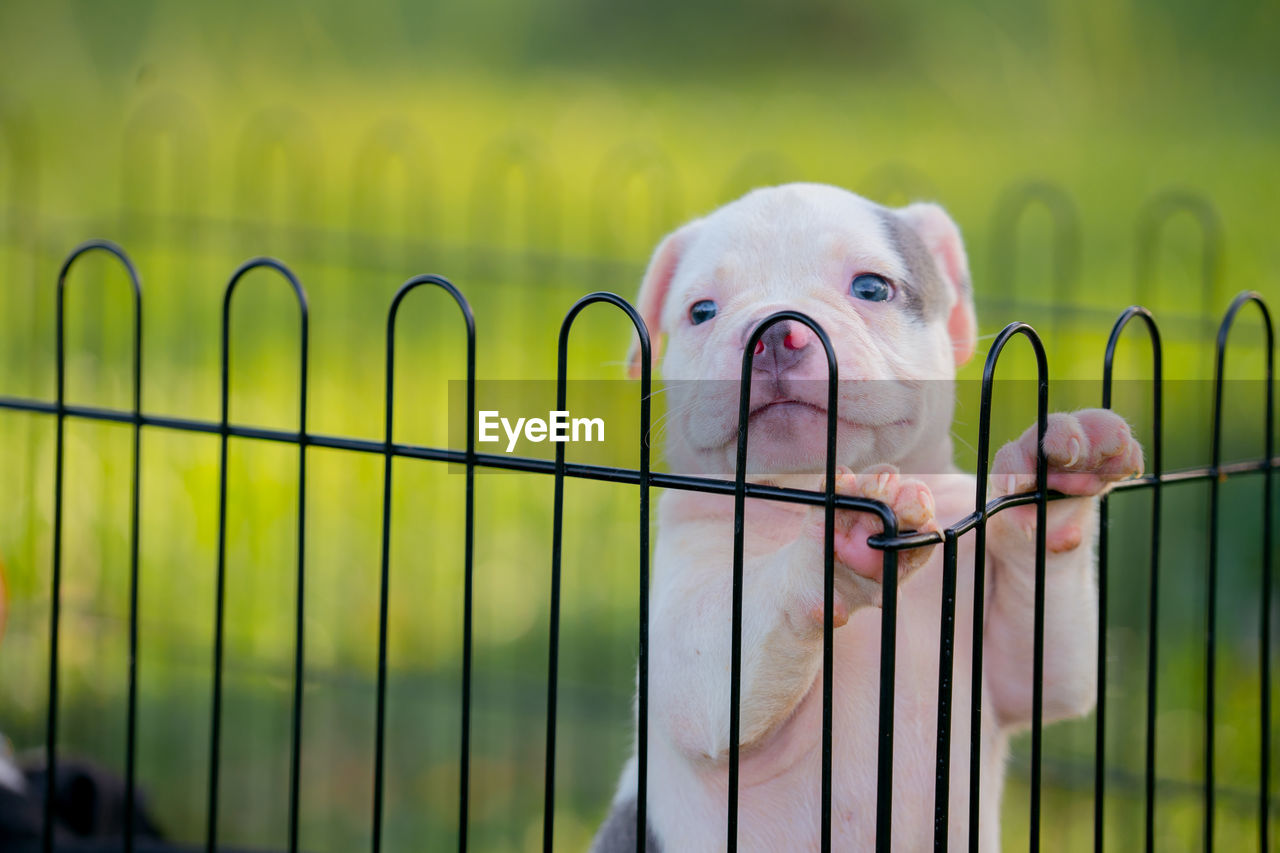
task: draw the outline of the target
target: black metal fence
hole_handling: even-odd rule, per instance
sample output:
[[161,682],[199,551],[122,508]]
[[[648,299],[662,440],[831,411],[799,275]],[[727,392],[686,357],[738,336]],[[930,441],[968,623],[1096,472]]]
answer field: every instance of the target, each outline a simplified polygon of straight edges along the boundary
[[[729,784],[726,835],[729,850],[736,849],[744,507],[746,497],[825,507],[825,624],[823,654],[822,848],[830,850],[834,514],[837,509],[877,514],[885,529],[871,544],[883,552],[876,848],[889,851],[892,837],[895,663],[899,552],[941,543],[943,558],[940,664],[938,679],[934,847],[944,851],[948,845],[953,646],[955,639],[957,542],[967,533],[982,539],[990,516],[1014,506],[1035,504],[1037,515],[1033,697],[1030,784],[1030,849],[1040,844],[1046,505],[1058,496],[1046,490],[1046,457],[1039,453],[1035,490],[989,500],[987,489],[992,393],[998,360],[1010,341],[1023,336],[1036,358],[1038,431],[1043,438],[1047,420],[1048,360],[1036,330],[1020,322],[1005,327],[990,347],[983,370],[974,512],[937,534],[902,531],[886,505],[834,493],[837,364],[824,330],[803,314],[782,311],[759,324],[744,351],[736,478],[730,481],[652,471],[648,444],[651,386],[648,330],[631,304],[614,294],[599,292],[581,298],[564,317],[559,336],[557,390],[559,408],[565,408],[569,337],[584,308],[603,302],[627,314],[640,338],[643,354],[639,397],[640,463],[635,469],[571,463],[558,443],[554,461],[477,452],[475,432],[476,342],[473,314],[463,294],[443,277],[421,275],[404,283],[391,303],[386,326],[385,433],[381,441],[318,434],[308,429],[308,304],[305,290],[287,266],[268,258],[249,261],[236,270],[223,292],[221,337],[221,418],[211,422],[147,414],[142,407],[142,286],[127,254],[114,243],[95,241],[80,246],[65,261],[58,276],[56,390],[54,402],[0,396],[0,408],[53,416],[56,430],[47,720],[44,850],[55,850],[52,805],[58,756],[59,639],[64,503],[64,425],[69,418],[122,423],[132,427],[128,687],[125,756],[126,803],[123,850],[133,850],[136,772],[138,626],[141,432],[146,428],[218,435],[220,443],[216,603],[205,849],[217,849],[226,571],[228,443],[232,437],[293,445],[298,451],[296,586],[292,683],[288,850],[297,851],[302,751],[308,449],[325,448],[384,457],[376,727],[371,819],[373,850],[382,848],[386,731],[388,589],[391,570],[392,460],[409,457],[463,467],[466,479],[464,620],[458,829],[459,849],[467,850],[469,814],[475,472],[487,468],[550,474],[554,480],[543,850],[553,850],[561,571],[565,479],[581,478],[621,484],[639,489],[637,580],[639,623],[637,848],[644,846],[646,817],[648,685],[649,495],[653,487],[735,496]],[[1154,438],[1149,448],[1150,474],[1118,484],[1115,491],[1148,490],[1152,494],[1146,674],[1144,813],[1146,850],[1155,846],[1157,620],[1161,556],[1161,496],[1165,489],[1199,481],[1210,486],[1209,546],[1207,550],[1203,801],[1205,849],[1213,848],[1217,614],[1220,484],[1229,477],[1262,477],[1264,494],[1257,531],[1262,543],[1258,582],[1261,767],[1256,799],[1259,850],[1270,850],[1270,688],[1273,424],[1273,336],[1269,310],[1258,293],[1237,295],[1217,330],[1210,464],[1165,472],[1161,334],[1150,311],[1129,307],[1114,324],[1106,349],[1101,405],[1112,406],[1113,365],[1124,329],[1136,319],[1148,333],[1153,365]],[[826,491],[814,492],[754,484],[745,479],[747,400],[754,344],[771,324],[785,320],[810,325],[827,351],[830,387]],[[431,447],[394,441],[396,320],[405,297],[418,288],[442,288],[456,303],[467,334],[467,434],[464,448]],[[255,269],[270,269],[287,280],[296,298],[301,324],[297,429],[270,429],[230,422],[231,303],[243,276]],[[111,254],[123,265],[133,286],[132,408],[123,410],[75,405],[67,400],[64,297],[69,276],[80,257],[94,252]],[[1240,312],[1252,303],[1260,311],[1265,329],[1265,452],[1257,460],[1223,463],[1223,389],[1230,332]],[[1107,660],[1108,506],[1102,503],[1094,824],[1096,849],[1102,849]],[[978,846],[984,560],[979,541],[975,571],[968,836],[970,850]],[[1061,197],[1042,187],[1030,189],[1007,207],[1014,222],[1031,198],[1061,216]],[[1148,234],[1172,208],[1195,204],[1172,196],[1152,211]],[[1215,246],[1212,226],[1206,230],[1206,269]]]

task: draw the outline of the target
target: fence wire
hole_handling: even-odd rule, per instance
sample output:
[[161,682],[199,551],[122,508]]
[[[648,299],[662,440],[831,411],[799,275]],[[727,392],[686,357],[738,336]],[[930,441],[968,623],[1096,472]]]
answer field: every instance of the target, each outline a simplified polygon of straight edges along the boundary
[[[743,548],[746,498],[822,507],[825,511],[821,846],[831,850],[834,521],[836,510],[875,514],[885,527],[869,544],[883,552],[884,599],[881,630],[875,844],[878,851],[891,850],[898,558],[904,549],[943,545],[934,802],[934,850],[948,850],[958,539],[970,533],[975,537],[968,798],[968,848],[979,849],[985,528],[990,518],[1013,507],[1034,505],[1037,519],[1034,611],[1029,850],[1040,847],[1044,641],[1045,519],[1048,503],[1062,496],[1048,490],[1045,449],[1038,450],[1034,490],[992,498],[987,495],[993,387],[1000,356],[1015,338],[1023,338],[1035,355],[1037,375],[1037,435],[1043,440],[1048,416],[1048,359],[1038,333],[1027,323],[1011,323],[993,340],[983,368],[975,507],[965,518],[938,532],[901,531],[890,507],[877,501],[840,495],[834,491],[837,363],[827,334],[808,316],[787,310],[768,317],[756,327],[743,352],[736,473],[732,481],[651,470],[648,439],[651,423],[650,335],[628,300],[611,293],[593,292],[572,305],[559,331],[557,405],[565,409],[570,332],[584,308],[608,304],[628,317],[641,341],[638,468],[572,463],[559,443],[553,460],[476,452],[476,322],[464,293],[438,275],[413,277],[397,290],[386,317],[385,432],[382,441],[320,434],[308,430],[308,301],[303,285],[284,263],[262,258],[243,263],[225,287],[221,325],[221,417],[215,422],[148,414],[143,407],[143,289],[137,272],[123,248],[98,240],[81,245],[64,262],[57,280],[56,399],[0,397],[0,409],[48,415],[55,420],[54,487],[43,851],[54,851],[53,810],[58,747],[60,601],[62,597],[65,428],[68,419],[121,423],[132,427],[125,822],[122,850],[134,850],[133,809],[136,793],[138,627],[141,433],[148,428],[219,436],[217,573],[205,850],[217,850],[226,556],[228,446],[232,437],[297,447],[296,578],[287,850],[298,850],[299,782],[304,716],[304,596],[308,450],[322,448],[380,456],[384,459],[378,635],[376,728],[371,820],[372,850],[380,851],[383,835],[388,604],[390,599],[393,459],[409,458],[461,466],[465,472],[464,624],[458,831],[459,850],[468,849],[473,587],[475,520],[474,475],[480,468],[550,474],[555,486],[551,563],[551,592],[542,847],[553,850],[561,565],[565,481],[583,478],[639,488],[638,758],[637,851],[646,846],[648,766],[649,491],[655,487],[734,497],[732,648],[726,844],[730,852],[737,847]],[[1104,360],[1102,407],[1112,407],[1113,365],[1124,331],[1134,321],[1146,329],[1152,355],[1153,436],[1150,474],[1116,484],[1113,493],[1143,490],[1152,494],[1146,654],[1143,807],[1145,850],[1155,849],[1157,615],[1160,603],[1161,497],[1166,487],[1206,482],[1211,492],[1205,586],[1204,848],[1214,848],[1217,601],[1221,483],[1229,478],[1259,476],[1265,492],[1257,527],[1262,543],[1258,582],[1261,767],[1257,791],[1258,850],[1270,849],[1272,471],[1274,467],[1273,333],[1270,312],[1257,292],[1237,295],[1222,319],[1216,336],[1212,452],[1208,466],[1165,471],[1162,339],[1153,313],[1136,305],[1122,313],[1111,329]],[[785,321],[809,325],[826,351],[829,377],[825,490],[800,490],[749,482],[746,473],[748,399],[755,345],[772,324]],[[393,437],[397,316],[406,296],[420,288],[442,288],[457,305],[466,334],[466,442],[462,449],[399,443]],[[262,268],[284,277],[296,297],[300,323],[296,430],[233,424],[229,413],[232,298],[246,273]],[[65,289],[79,258],[103,252],[122,264],[132,285],[132,408],[82,407],[66,400]],[[1265,327],[1265,451],[1256,459],[1226,463],[1221,458],[1227,352],[1236,319],[1254,305]],[[1097,698],[1093,820],[1095,849],[1102,851],[1107,718],[1108,498],[1103,498],[1100,534]],[[1066,236],[1059,257],[1063,285],[1073,276],[1074,213],[1051,191],[1032,185],[1000,209],[1011,230],[1028,203],[1046,204]],[[1205,221],[1205,276],[1213,274],[1217,230],[1203,210],[1180,196],[1159,201],[1144,218],[1140,258],[1149,258],[1161,221],[1173,212],[1188,210]]]

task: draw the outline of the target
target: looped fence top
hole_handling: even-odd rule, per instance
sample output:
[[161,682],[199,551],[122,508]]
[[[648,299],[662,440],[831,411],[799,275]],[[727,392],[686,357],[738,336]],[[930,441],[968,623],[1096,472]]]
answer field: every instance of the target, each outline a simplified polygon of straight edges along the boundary
[[[637,794],[634,835],[638,853],[642,853],[647,836],[648,733],[647,729],[649,682],[648,661],[650,470],[650,448],[652,361],[649,329],[635,307],[617,294],[602,291],[589,294],[576,301],[566,314],[559,331],[557,354],[557,409],[565,410],[567,405],[568,341],[574,323],[586,308],[595,304],[613,305],[628,317],[638,338],[641,354],[639,459],[639,612],[637,704]],[[566,468],[564,443],[557,443],[554,473],[553,538],[551,561],[551,590],[543,819],[543,851],[549,853],[554,850],[555,776],[559,649],[561,565],[564,521],[563,503]]]
[[122,248],[111,241],[93,240],[81,244],[69,253],[59,269],[56,291],[56,414],[53,536],[49,636],[49,662],[46,718],[44,807],[42,817],[42,840],[44,853],[51,853],[54,834],[54,804],[56,794],[59,687],[58,668],[61,613],[62,557],[64,511],[64,462],[66,358],[65,349],[65,292],[71,273],[81,259],[92,253],[105,253],[114,258],[125,271],[131,286],[133,331],[132,344],[132,410],[126,417],[133,425],[131,470],[129,584],[129,642],[127,684],[124,836],[126,853],[132,852],[136,788],[138,605],[139,570],[142,371],[142,285],[133,262]]
[[288,823],[288,852],[297,853],[299,840],[304,668],[304,623],[306,547],[307,448],[310,442],[307,426],[309,347],[309,307],[306,292],[293,272],[283,262],[270,258],[256,258],[242,264],[233,274],[225,288],[222,308],[220,393],[221,403],[219,486],[219,513],[216,574],[214,660],[206,837],[206,846],[210,853],[217,847],[224,654],[228,469],[230,428],[229,417],[231,338],[231,310],[235,293],[248,274],[259,269],[273,271],[289,284],[298,305],[300,324],[298,414],[298,480],[295,546],[296,550],[293,685],[292,696]]

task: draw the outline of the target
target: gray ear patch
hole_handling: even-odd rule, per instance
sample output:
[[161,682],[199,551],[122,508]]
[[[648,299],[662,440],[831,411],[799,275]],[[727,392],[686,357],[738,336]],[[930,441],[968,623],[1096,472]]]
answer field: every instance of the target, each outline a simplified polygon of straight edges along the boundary
[[[636,849],[636,834],[637,804],[634,798],[615,805],[597,834],[590,849],[590,853],[633,853]],[[653,834],[651,827],[646,826],[646,850],[650,853],[661,853],[661,848]]]
[[947,304],[947,286],[933,257],[917,232],[892,211],[885,208],[878,208],[877,212],[890,245],[899,256],[908,272],[910,278],[902,289],[907,311],[919,319],[930,320],[941,317]]

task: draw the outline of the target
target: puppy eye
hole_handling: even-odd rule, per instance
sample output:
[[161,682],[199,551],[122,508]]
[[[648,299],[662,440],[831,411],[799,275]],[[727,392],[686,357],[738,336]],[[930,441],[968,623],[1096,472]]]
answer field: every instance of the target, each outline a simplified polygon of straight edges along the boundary
[[875,302],[880,302],[890,300],[894,294],[893,286],[884,278],[875,274],[860,274],[853,279],[850,290],[852,296],[858,299]]
[[692,305],[689,311],[689,316],[693,325],[698,325],[715,317],[718,309],[716,303],[711,300],[702,300]]

